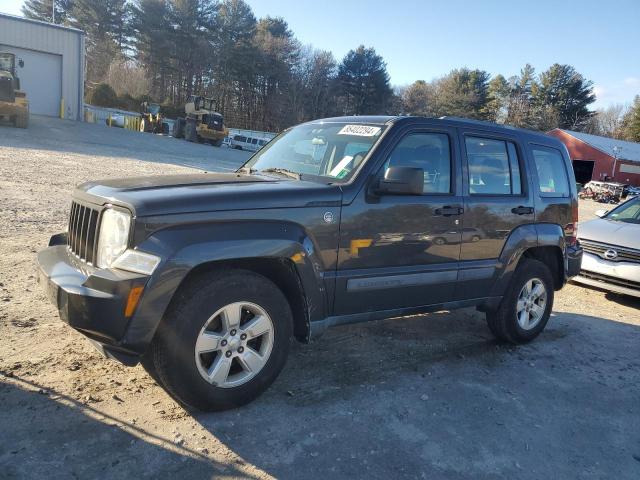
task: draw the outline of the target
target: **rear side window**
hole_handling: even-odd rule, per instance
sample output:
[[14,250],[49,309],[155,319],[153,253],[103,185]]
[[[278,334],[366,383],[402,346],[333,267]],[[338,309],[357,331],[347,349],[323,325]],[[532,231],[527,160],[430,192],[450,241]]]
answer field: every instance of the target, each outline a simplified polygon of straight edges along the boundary
[[549,197],[568,197],[570,193],[568,179],[563,157],[560,151],[554,148],[539,146],[532,146],[532,150],[538,178],[539,186],[539,190],[542,196]]
[[469,172],[469,188],[470,194],[483,195],[520,195],[522,191],[522,184],[517,150],[513,142],[468,136],[465,139]]

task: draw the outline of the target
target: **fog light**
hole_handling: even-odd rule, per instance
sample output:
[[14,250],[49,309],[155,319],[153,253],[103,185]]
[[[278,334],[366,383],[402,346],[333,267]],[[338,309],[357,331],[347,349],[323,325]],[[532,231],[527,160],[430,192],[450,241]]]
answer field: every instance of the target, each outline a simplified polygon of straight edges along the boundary
[[123,253],[112,263],[111,267],[147,275],[151,275],[159,263],[161,259],[154,255],[137,250],[128,249]]

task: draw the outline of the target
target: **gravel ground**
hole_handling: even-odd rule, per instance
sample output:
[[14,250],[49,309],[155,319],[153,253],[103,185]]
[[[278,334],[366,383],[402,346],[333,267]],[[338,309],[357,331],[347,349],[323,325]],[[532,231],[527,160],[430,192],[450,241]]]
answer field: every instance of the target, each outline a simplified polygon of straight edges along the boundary
[[[182,478],[316,478],[330,475],[334,478],[601,478],[640,479],[640,301],[570,285],[557,294],[553,317],[541,337],[525,347],[505,347],[493,341],[480,314],[470,309],[334,328],[312,345],[295,345],[283,374],[261,398],[242,409],[216,414],[188,414],[151,380],[141,367],[127,368],[100,357],[83,337],[63,324],[35,282],[35,254],[67,221],[70,191],[79,182],[102,177],[180,172],[187,168],[157,162],[169,162],[211,169],[240,165],[247,154],[156,136],[75,123],[35,118],[28,132],[0,127],[0,388],[0,478],[146,478],[178,476]],[[580,214],[586,219],[602,205],[583,201]]]

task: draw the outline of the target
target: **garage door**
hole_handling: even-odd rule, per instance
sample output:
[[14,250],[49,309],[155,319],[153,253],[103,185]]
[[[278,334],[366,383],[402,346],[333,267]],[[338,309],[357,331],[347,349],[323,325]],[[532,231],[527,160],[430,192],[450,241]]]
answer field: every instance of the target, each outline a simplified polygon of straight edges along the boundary
[[29,101],[31,113],[58,117],[60,109],[62,78],[62,56],[8,46],[0,45],[0,50],[16,54],[16,62],[21,58],[24,62],[24,68],[17,68],[21,84],[21,89],[25,91]]

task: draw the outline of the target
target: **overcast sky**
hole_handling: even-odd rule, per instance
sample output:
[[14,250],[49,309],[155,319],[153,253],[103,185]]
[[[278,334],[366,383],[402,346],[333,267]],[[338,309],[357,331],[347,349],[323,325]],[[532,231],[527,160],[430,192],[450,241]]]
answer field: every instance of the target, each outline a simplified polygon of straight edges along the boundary
[[[267,15],[284,17],[299,40],[320,49],[331,50],[338,60],[358,45],[372,46],[385,58],[393,85],[406,85],[418,79],[430,80],[458,67],[481,68],[493,74],[501,73],[507,77],[516,74],[525,63],[531,63],[539,73],[554,63],[568,63],[593,82],[598,99],[596,108],[616,103],[629,103],[640,90],[640,0],[575,1],[559,0],[514,1],[498,0],[432,0],[247,0],[258,18]],[[0,12],[20,14],[21,0],[0,0]]]

